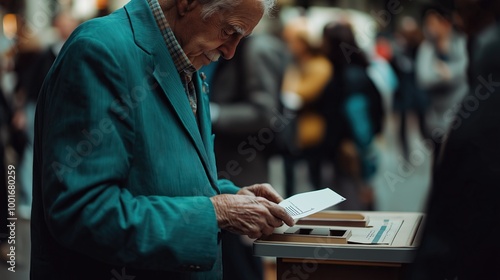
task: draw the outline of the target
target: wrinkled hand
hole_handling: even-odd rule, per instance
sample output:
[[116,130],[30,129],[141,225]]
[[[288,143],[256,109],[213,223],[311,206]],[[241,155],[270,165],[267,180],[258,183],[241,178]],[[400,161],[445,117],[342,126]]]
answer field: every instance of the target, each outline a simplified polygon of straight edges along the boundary
[[237,194],[240,195],[248,195],[252,196],[263,197],[275,203],[280,203],[283,199],[275,190],[270,184],[264,183],[262,184],[255,184],[251,186],[245,187],[240,189]]
[[280,227],[284,222],[291,227],[294,224],[293,219],[285,212],[284,208],[269,200],[263,197],[251,195],[234,195],[224,194],[211,197],[215,210],[219,227],[234,233],[243,235],[247,235],[251,238],[258,238],[264,235],[269,235],[273,232],[275,227]]

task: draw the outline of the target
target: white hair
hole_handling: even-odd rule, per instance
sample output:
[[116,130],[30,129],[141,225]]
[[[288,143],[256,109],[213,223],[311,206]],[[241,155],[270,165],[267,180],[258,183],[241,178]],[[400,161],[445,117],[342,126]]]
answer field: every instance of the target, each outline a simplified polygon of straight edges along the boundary
[[[197,0],[202,6],[202,19],[206,19],[218,12],[231,9],[235,7],[240,4],[241,4],[242,0]],[[261,3],[263,9],[264,15],[269,15],[272,11],[276,3],[276,0],[255,0]]]

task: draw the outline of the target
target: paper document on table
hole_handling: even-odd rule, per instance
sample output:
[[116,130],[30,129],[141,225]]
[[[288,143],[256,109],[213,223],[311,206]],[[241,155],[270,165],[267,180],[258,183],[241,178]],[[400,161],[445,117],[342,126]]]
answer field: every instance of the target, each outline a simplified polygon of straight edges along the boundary
[[297,219],[305,217],[318,212],[327,208],[335,205],[347,199],[328,188],[325,189],[303,193],[294,195],[283,201],[279,203],[293,219]]
[[370,244],[382,244],[391,245],[404,220],[402,219],[385,219],[381,220],[371,220],[369,224],[370,228],[360,228],[352,229],[352,236],[348,240],[349,243]]

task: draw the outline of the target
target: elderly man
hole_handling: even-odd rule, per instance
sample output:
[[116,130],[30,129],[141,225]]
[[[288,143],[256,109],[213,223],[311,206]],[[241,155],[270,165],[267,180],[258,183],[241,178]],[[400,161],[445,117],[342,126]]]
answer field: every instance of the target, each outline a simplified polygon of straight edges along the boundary
[[221,279],[220,238],[222,229],[254,238],[268,234],[283,223],[294,224],[291,218],[277,203],[282,199],[268,184],[259,184],[239,189],[227,180],[217,180],[208,98],[196,69],[220,58],[231,59],[241,38],[248,35],[272,4],[270,0],[132,0],[128,5],[108,16],[84,23],[69,38],[48,75],[41,91],[36,114],[34,176],[34,197],[32,217],[32,246],[31,279]]

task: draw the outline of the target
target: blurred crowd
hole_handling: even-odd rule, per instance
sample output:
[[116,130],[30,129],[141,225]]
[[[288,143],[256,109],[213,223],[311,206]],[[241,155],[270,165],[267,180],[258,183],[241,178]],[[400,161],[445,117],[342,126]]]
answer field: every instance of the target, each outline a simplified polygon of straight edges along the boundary
[[[456,26],[453,12],[437,3],[420,6],[418,16],[405,16],[398,20],[394,31],[374,32],[371,43],[360,42],[361,30],[369,16],[358,18],[356,12],[333,9],[322,21],[312,10],[296,9],[291,17],[284,9],[281,17],[270,20],[242,42],[233,60],[214,63],[204,69],[210,89],[212,118],[219,175],[243,186],[253,181],[270,181],[269,164],[276,157],[282,159],[283,168],[278,171],[284,176],[282,195],[288,197],[298,192],[298,186],[297,169],[306,166],[307,181],[312,190],[329,186],[343,194],[348,193],[349,204],[339,205],[340,209],[353,210],[380,210],[376,203],[374,178],[377,173],[383,173],[381,159],[387,150],[394,150],[406,162],[411,162],[413,139],[409,139],[408,126],[412,124],[419,135],[418,140],[424,142],[427,155],[431,155],[441,144],[452,123],[454,114],[468,90],[466,75],[467,49],[465,36]],[[239,236],[225,236],[223,242],[225,279],[239,279],[246,274],[250,280],[262,273],[259,261],[252,258],[251,241]],[[424,206],[428,188],[422,187],[420,191],[420,205]],[[395,146],[385,138],[397,134]],[[432,156],[428,156],[428,171],[432,168]],[[419,200],[417,197],[405,197],[402,201]],[[422,179],[421,184],[428,185],[428,180]]]
[[[396,18],[393,27],[373,32],[370,45],[358,40],[364,35],[358,19],[354,20],[354,12],[335,9],[320,23],[310,10],[293,7],[293,13],[279,14],[262,22],[253,35],[243,40],[233,60],[214,63],[202,70],[206,75],[206,86],[210,88],[211,110],[219,175],[243,186],[257,181],[266,182],[270,180],[269,163],[274,156],[283,159],[284,198],[297,193],[297,165],[305,164],[310,188],[324,188],[327,181],[337,191],[349,187],[356,196],[347,198],[360,202],[348,210],[377,210],[373,178],[381,169],[382,143],[386,142],[388,126],[394,129],[391,133],[397,136],[397,144],[388,148],[396,150],[407,161],[411,155],[411,142],[408,125],[415,125],[429,152],[439,148],[451,126],[459,105],[468,92],[467,73],[468,62],[466,36],[457,25],[459,20],[452,11],[438,4],[419,6],[419,15],[406,15]],[[34,113],[38,92],[48,71],[64,42],[80,22],[69,11],[61,10],[53,14],[52,28],[56,33],[55,40],[49,44],[41,44],[35,36],[26,36],[27,28],[19,28],[15,43],[1,54],[0,117],[2,133],[0,155],[4,158],[0,167],[4,176],[7,162],[16,162],[18,178],[18,215],[25,219],[30,219],[31,191],[31,175]],[[234,255],[224,262],[250,262],[237,257],[251,255],[250,241],[233,236],[225,253]],[[257,264],[243,275],[260,275],[259,260],[251,260]],[[226,265],[239,269],[225,272],[237,275],[245,267]],[[6,187],[2,186],[0,190],[3,199]],[[241,251],[236,250],[236,244],[241,244]]]

